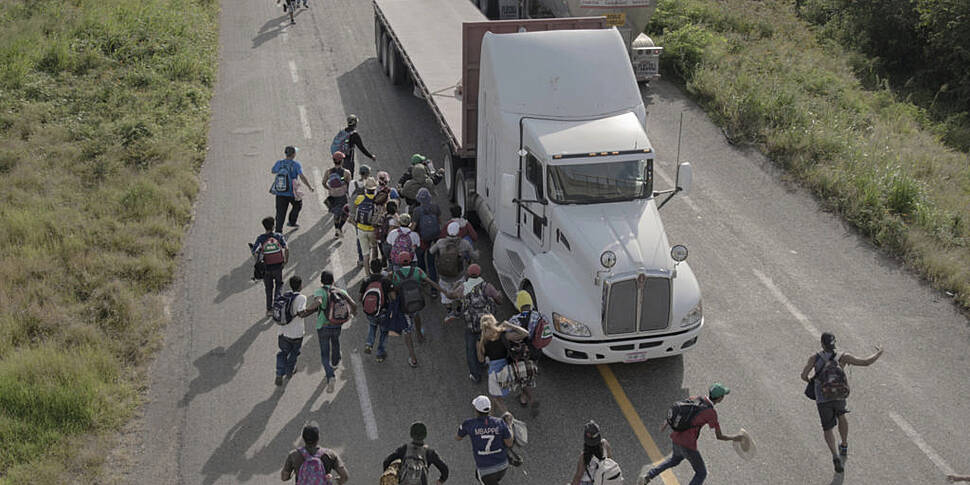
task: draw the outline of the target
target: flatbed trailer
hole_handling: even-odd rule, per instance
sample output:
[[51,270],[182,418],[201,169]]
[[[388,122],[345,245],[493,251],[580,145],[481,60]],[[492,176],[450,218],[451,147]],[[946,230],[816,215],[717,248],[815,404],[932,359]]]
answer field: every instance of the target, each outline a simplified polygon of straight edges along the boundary
[[[595,29],[606,28],[605,17],[558,18],[525,20],[489,21],[470,1],[442,0],[373,0],[375,16],[375,39],[377,58],[394,85],[406,84],[409,78],[418,93],[427,102],[449,145],[446,164],[473,163],[476,151],[477,128],[478,65],[482,38],[486,32],[501,33],[571,29]],[[451,192],[452,167],[446,167],[447,184]]]

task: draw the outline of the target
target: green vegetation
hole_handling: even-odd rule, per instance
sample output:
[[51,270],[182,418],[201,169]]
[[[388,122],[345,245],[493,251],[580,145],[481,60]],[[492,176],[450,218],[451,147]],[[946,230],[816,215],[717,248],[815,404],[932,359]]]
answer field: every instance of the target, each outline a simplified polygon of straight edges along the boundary
[[123,423],[137,403],[138,367],[157,345],[158,329],[165,319],[161,293],[173,280],[183,232],[191,217],[192,201],[198,189],[197,174],[205,153],[210,96],[215,74],[217,4],[209,0],[15,0],[0,2],[0,248],[0,383],[0,483],[68,483],[61,469],[72,475],[96,473],[97,463],[70,448]]
[[925,111],[910,103],[898,100],[889,89],[865,89],[847,60],[854,56],[833,42],[820,42],[816,32],[795,14],[792,3],[779,0],[718,0],[661,0],[649,27],[665,48],[662,67],[666,74],[683,82],[688,92],[723,126],[733,142],[754,144],[793,174],[879,246],[918,270],[938,287],[955,293],[960,304],[970,307],[970,165],[967,155],[946,148]]

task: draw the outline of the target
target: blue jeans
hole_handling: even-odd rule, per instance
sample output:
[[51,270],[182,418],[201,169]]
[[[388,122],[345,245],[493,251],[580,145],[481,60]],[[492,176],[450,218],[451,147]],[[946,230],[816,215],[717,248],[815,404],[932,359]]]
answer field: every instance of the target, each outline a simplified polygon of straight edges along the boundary
[[279,352],[277,353],[276,372],[276,376],[283,376],[294,371],[298,356],[300,355],[300,351],[303,338],[291,339],[279,334],[278,339]]
[[435,261],[435,255],[429,251],[426,250],[419,247],[417,250],[417,259],[419,268],[426,272],[430,280],[436,282],[438,281],[438,276]]
[[688,485],[701,485],[707,476],[707,472],[705,464],[699,452],[695,450],[691,450],[673,443],[672,448],[672,455],[663,462],[648,471],[647,476],[652,479],[659,475],[664,471],[678,465],[686,458],[691,465],[695,473]]
[[368,335],[366,341],[366,345],[372,348],[378,332],[380,333],[380,337],[378,341],[377,357],[386,356],[385,341],[388,335],[388,331],[379,325],[376,316],[366,315],[369,322],[369,326]]
[[326,377],[331,378],[335,377],[334,367],[338,365],[340,361],[340,343],[339,339],[342,327],[334,325],[327,325],[317,330],[321,354],[321,362],[325,371]]
[[466,360],[469,371],[476,379],[480,379],[482,374],[482,363],[478,361],[477,350],[477,343],[480,337],[480,334],[471,332],[466,327],[465,332],[465,344]]

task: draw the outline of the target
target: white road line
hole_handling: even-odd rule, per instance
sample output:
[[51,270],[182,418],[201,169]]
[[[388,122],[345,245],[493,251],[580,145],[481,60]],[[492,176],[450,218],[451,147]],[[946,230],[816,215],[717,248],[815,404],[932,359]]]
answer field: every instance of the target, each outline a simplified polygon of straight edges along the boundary
[[308,140],[312,138],[310,127],[308,120],[305,106],[301,105],[298,105],[299,114],[303,131],[304,137]]
[[953,471],[939,455],[928,445],[908,422],[895,412],[890,411],[889,415],[892,419],[924,454],[932,461],[939,471],[946,475],[953,474]]
[[821,337],[821,333],[811,322],[784,294],[772,281],[771,279],[757,269],[752,269],[753,273],[786,308],[799,322],[808,333],[817,339]]
[[[670,187],[675,187],[675,181],[668,176],[665,172],[661,170],[655,165],[654,169],[655,173],[661,177]],[[680,198],[689,206],[689,208],[696,213],[700,213],[701,212],[699,208],[687,195],[676,196]]]
[[370,440],[379,440],[377,425],[372,404],[370,398],[365,375],[360,355],[355,352],[351,354],[351,360],[354,371],[354,377],[367,435]]
[[294,83],[299,83],[299,76],[297,71],[297,67],[295,61],[291,60],[287,63],[289,64],[289,68],[291,75],[291,77]]

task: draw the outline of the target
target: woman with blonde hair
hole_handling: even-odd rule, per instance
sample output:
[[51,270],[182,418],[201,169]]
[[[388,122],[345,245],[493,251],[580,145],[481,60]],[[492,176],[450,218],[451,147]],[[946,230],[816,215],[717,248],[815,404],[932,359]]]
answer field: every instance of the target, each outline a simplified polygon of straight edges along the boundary
[[528,336],[528,331],[518,326],[504,321],[499,323],[493,315],[486,314],[481,317],[481,336],[477,344],[478,361],[483,362],[488,358],[488,391],[497,415],[506,420],[506,414],[511,416],[506,407],[503,398],[509,394],[510,388],[499,378],[502,371],[508,364],[508,341],[521,341]]

